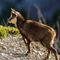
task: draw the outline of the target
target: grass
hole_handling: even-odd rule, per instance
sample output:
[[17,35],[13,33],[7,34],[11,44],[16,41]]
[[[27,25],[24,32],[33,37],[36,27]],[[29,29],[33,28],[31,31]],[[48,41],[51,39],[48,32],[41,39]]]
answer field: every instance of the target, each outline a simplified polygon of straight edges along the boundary
[[14,27],[9,27],[8,25],[8,27],[0,25],[0,38],[5,37],[7,37],[9,33],[10,34],[15,35],[19,34],[19,30],[18,29]]

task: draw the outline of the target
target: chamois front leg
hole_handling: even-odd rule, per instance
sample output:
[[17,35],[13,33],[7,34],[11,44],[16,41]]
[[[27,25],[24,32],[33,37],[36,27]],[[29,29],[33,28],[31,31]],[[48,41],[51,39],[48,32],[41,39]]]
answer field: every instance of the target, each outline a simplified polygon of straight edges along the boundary
[[28,40],[26,40],[26,36],[24,35],[22,31],[24,30],[21,31],[20,29],[21,36],[22,34],[22,39],[23,39],[26,46],[27,46],[27,44]]
[[30,40],[26,39],[27,40],[27,44],[25,40],[24,41],[28,50],[26,54],[27,56],[30,52]]
[[26,36],[22,36],[22,40],[23,39],[26,46],[28,50],[26,54],[27,56],[30,52],[30,43],[31,41],[27,38],[24,37]]
[[28,42],[27,43],[27,47],[28,49],[27,54],[30,53],[30,42],[31,41],[27,40]]
[[23,39],[26,46],[28,46],[28,44],[29,44],[27,39],[23,36],[22,39]]
[[25,37],[23,35],[22,39],[23,39],[26,46],[27,46],[27,41]]
[[27,37],[27,40],[23,35],[22,38],[23,39],[26,46],[28,50],[26,54],[26,57],[30,52],[30,41]]
[[23,38],[24,42],[28,50],[26,54],[27,56],[30,52],[30,40],[24,38],[26,37],[23,37]]

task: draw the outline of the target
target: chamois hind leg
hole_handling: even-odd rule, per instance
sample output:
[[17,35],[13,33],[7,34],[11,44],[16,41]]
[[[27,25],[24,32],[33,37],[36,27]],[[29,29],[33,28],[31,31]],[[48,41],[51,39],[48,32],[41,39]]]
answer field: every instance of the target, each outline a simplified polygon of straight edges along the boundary
[[55,60],[59,60],[58,57],[58,55],[54,48],[50,47],[50,50],[54,53],[55,57]]
[[[55,58],[55,60],[60,60],[58,58],[57,51],[55,51],[55,49],[51,46],[53,45],[49,46],[50,45],[46,46],[48,50],[48,54],[47,55],[43,60],[49,59],[48,58],[51,50],[54,54]],[[42,45],[44,46],[43,42]]]
[[[44,60],[48,59],[50,54],[50,49],[47,47],[46,47],[48,51],[48,52],[47,56],[42,60]],[[41,43],[44,47],[45,42],[44,44],[41,40]]]

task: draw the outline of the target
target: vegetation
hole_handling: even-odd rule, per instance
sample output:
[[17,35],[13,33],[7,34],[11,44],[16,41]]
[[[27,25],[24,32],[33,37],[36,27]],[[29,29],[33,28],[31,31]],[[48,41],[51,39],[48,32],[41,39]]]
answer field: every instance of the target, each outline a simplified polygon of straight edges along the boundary
[[14,27],[9,27],[8,25],[8,27],[0,25],[0,38],[5,37],[7,37],[9,33],[10,34],[15,35],[19,34],[19,30],[18,29]]

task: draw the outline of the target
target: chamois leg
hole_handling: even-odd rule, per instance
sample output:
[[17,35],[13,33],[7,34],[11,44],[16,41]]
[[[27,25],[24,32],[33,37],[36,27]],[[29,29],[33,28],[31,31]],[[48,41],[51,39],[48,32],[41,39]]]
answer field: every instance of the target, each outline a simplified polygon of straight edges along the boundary
[[[50,49],[47,47],[48,52],[47,56],[42,60],[44,60],[48,59],[50,54]],[[42,40],[41,43],[44,47],[45,45],[43,44],[45,44]]]
[[55,56],[55,60],[59,60],[58,57],[58,55],[56,51],[55,52],[55,48],[54,50],[51,46],[50,49],[54,54]]
[[[57,51],[55,51],[55,49],[51,46],[53,45],[47,47],[48,51],[48,53],[47,55],[43,60],[49,59],[48,58],[51,50],[53,52],[55,56],[55,60],[60,60],[58,58]],[[41,44],[44,46],[44,43]]]
[[30,46],[30,41],[24,38],[26,37],[23,37],[23,38],[24,42],[28,49],[28,51],[30,51],[30,47],[29,44]]
[[23,39],[26,46],[27,46],[27,40],[26,42],[25,37],[22,37],[22,39]]
[[30,54],[30,40],[25,39],[25,37],[23,37],[24,42],[28,50],[26,54],[27,56],[29,52]]
[[31,41],[27,40],[27,48],[28,50],[26,54],[27,56],[30,52],[30,42]]

